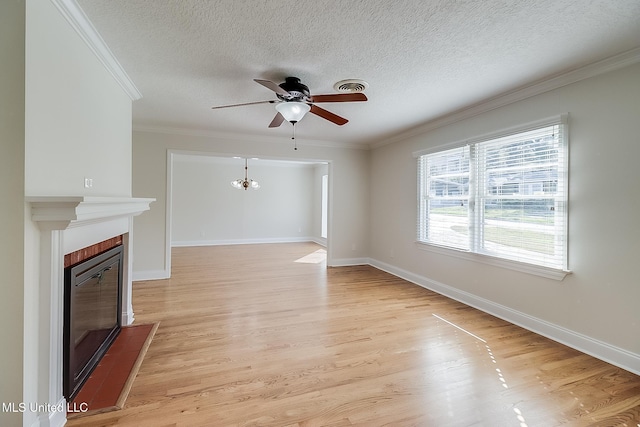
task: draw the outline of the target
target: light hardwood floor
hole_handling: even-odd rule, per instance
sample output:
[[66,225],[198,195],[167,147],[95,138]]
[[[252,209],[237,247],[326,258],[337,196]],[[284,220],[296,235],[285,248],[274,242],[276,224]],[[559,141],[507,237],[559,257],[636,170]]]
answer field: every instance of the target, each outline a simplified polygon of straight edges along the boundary
[[134,283],[133,298],[136,323],[161,321],[123,410],[69,421],[68,426],[382,426],[512,426],[516,427],[559,426],[640,426],[640,377],[366,265],[327,269],[325,263],[295,262],[322,248],[312,243],[179,248],[173,250],[173,276],[170,280]]

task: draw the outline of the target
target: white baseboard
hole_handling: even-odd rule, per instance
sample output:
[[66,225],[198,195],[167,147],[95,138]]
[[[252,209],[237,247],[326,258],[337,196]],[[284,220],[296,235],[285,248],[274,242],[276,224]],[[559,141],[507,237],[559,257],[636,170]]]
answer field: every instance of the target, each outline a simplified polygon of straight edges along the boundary
[[132,324],[133,324],[134,320],[135,320],[133,312],[126,311],[122,311],[121,316],[121,325],[124,326],[128,326]]
[[171,244],[172,247],[188,247],[207,246],[230,245],[253,244],[278,243],[294,243],[315,241],[315,238],[306,236],[307,237],[291,237],[269,238],[234,239],[205,240],[185,241],[173,241]]
[[318,237],[311,237],[308,239],[313,242],[325,247],[327,247],[327,240],[326,238]]
[[170,273],[165,270],[153,270],[149,271],[134,271],[132,275],[132,281],[142,281],[157,280],[161,280],[170,278]]
[[640,376],[640,355],[628,351],[543,320],[512,309],[445,284],[374,259],[369,259],[368,264],[372,266],[430,290],[468,305],[558,342]]
[[45,413],[40,413],[35,421],[31,425],[31,427],[62,427],[66,424],[67,420],[66,416],[67,414],[67,401],[63,398],[50,411]]
[[366,265],[370,264],[369,258],[344,258],[340,259],[335,259],[327,260],[327,265],[330,267],[342,267],[347,266]]

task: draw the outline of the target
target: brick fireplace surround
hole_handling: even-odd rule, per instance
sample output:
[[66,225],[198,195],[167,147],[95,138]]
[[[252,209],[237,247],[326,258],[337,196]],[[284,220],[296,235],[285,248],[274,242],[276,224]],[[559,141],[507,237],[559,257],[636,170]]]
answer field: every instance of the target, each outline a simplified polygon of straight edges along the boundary
[[81,250],[111,239],[121,239],[124,246],[122,304],[122,326],[133,324],[134,316],[131,299],[132,265],[133,217],[149,209],[149,205],[156,199],[144,198],[112,197],[69,197],[47,196],[45,197],[27,197],[26,201],[31,205],[31,218],[38,226],[40,231],[38,325],[38,361],[37,398],[42,407],[54,409],[38,414],[39,426],[63,426],[66,421],[66,412],[54,410],[67,404],[63,396],[62,368],[63,364],[63,319],[64,273],[65,255],[71,256]]

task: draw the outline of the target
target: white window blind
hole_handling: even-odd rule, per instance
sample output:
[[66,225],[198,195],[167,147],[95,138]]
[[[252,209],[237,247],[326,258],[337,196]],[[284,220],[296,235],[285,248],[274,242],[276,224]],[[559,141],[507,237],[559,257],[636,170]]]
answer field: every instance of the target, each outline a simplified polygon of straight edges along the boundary
[[419,232],[420,240],[434,244],[462,249],[470,249],[468,233],[470,219],[468,213],[470,168],[469,147],[466,146],[422,157],[419,167],[422,171],[422,179],[423,195],[421,203],[421,216],[423,220],[419,222]]
[[567,147],[563,124],[558,121],[541,127],[448,150],[423,155],[418,158],[419,184],[419,205],[418,240],[422,242],[556,269],[567,270]]

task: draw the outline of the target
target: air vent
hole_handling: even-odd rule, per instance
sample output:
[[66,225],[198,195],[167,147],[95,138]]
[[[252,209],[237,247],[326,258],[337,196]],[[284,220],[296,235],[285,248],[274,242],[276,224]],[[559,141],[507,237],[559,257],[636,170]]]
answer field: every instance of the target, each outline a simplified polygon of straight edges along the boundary
[[336,83],[333,86],[336,91],[349,93],[362,92],[369,87],[368,83],[362,80],[356,79],[349,79],[347,80],[343,80]]

